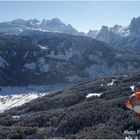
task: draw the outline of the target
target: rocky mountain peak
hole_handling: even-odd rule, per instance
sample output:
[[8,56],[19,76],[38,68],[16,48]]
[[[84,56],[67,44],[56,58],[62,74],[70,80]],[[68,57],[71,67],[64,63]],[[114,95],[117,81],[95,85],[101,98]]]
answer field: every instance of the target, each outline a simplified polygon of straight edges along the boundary
[[42,24],[43,25],[47,23],[47,20],[46,19],[42,19],[41,25]]
[[111,30],[115,32],[119,32],[117,31],[123,27],[124,26],[118,25],[113,25],[115,26],[111,27]]
[[41,22],[37,19],[35,18],[31,19],[29,19],[29,23],[30,22],[33,24],[37,24]]
[[54,18],[50,20],[48,20],[48,22],[60,24],[65,24],[58,18]]
[[89,30],[87,34],[85,34],[89,37],[96,38],[97,34],[98,34],[98,30]]
[[56,28],[60,28],[58,29],[66,27],[66,26],[61,20],[57,18],[52,18],[54,19],[48,20],[47,19],[46,26],[50,26]]
[[109,27],[104,25],[101,27],[101,31],[109,31]]
[[139,24],[140,22],[140,17],[135,18],[135,17],[131,20],[130,25],[131,26],[132,26],[136,24]]
[[136,18],[134,18],[132,19],[129,27],[130,29],[131,34],[135,37],[139,37],[140,33],[140,17]]
[[110,38],[110,31],[109,27],[106,26],[102,26],[102,27],[96,37],[96,39],[103,41],[108,42],[108,41]]

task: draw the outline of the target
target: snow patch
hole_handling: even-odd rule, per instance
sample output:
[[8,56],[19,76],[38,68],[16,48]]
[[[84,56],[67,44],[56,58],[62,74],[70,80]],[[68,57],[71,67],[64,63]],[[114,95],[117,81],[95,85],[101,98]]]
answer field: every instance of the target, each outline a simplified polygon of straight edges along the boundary
[[12,118],[18,120],[22,117],[30,117],[35,114],[32,112],[28,112],[20,115],[11,116]]
[[18,94],[13,95],[9,95],[3,96],[0,95],[0,112],[2,112],[8,109],[18,106],[20,106],[28,102],[37,98],[45,95],[47,93],[30,93],[28,94],[24,94],[16,95]]
[[115,80],[116,79],[112,79],[112,82],[111,82],[106,85],[111,86],[114,84]]
[[21,117],[19,116],[12,116],[13,119],[19,119]]
[[126,36],[130,36],[130,29],[129,31],[128,27],[122,27],[119,31],[121,36],[128,37]]
[[17,27],[17,29],[19,32],[23,32],[23,30],[21,28]]
[[129,87],[132,89],[130,90],[134,91],[135,86],[133,85]]
[[103,94],[101,93],[90,93],[85,97],[88,98],[95,97],[99,97]]
[[128,77],[129,76],[125,74],[124,77]]
[[31,30],[35,30],[43,32],[49,32],[49,30],[45,30],[40,28],[36,29],[35,28]]
[[47,46],[37,45],[43,50],[47,50],[48,49]]
[[101,86],[104,86],[104,84],[101,84]]

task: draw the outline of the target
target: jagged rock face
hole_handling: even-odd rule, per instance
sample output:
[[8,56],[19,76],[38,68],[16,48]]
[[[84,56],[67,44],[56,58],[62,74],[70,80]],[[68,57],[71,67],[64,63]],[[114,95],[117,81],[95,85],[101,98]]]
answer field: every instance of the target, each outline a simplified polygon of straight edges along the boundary
[[94,38],[96,38],[97,34],[98,34],[98,30],[89,30],[89,31],[86,35],[86,36]]
[[119,25],[115,25],[114,27],[109,28],[105,26],[104,25],[98,33],[96,37],[93,37],[99,40],[104,41],[110,44],[116,49],[126,52],[130,52],[132,53],[139,54],[140,50],[139,44],[140,42],[140,36],[139,38],[140,32],[140,17],[136,18],[133,18],[131,21],[130,25],[125,27]]
[[130,25],[125,27],[120,25],[116,25],[112,27],[102,26],[102,27],[99,31],[95,30],[89,30],[89,32],[88,33],[80,32],[78,31],[69,24],[67,25],[57,18],[50,20],[42,19],[44,20],[40,21],[37,19],[32,19],[26,20],[20,19],[12,20],[14,21],[4,22],[0,23],[0,32],[2,32],[6,34],[24,34],[25,31],[33,31],[52,32],[63,33],[81,36],[86,36],[108,43],[113,47],[118,50],[124,51],[125,52],[129,52],[137,54],[139,54],[140,50],[139,43],[140,45],[140,36],[139,38],[140,32],[140,17],[138,18],[133,18],[131,21]]
[[140,38],[140,17],[136,18],[134,18],[132,19],[129,27],[130,29],[130,33],[131,33],[133,37]]
[[12,20],[14,21],[4,22],[0,23],[0,32],[13,34],[18,34],[24,32],[24,31],[37,30],[45,32],[55,32],[66,33],[76,35],[86,35],[83,33],[79,32],[69,24],[67,25],[63,23],[60,19],[56,18],[55,18],[51,20],[49,20],[43,19],[41,23],[38,19],[32,19],[26,20],[20,19]]
[[42,27],[42,29],[45,29],[52,32],[54,31],[57,32],[62,32],[65,27],[66,29],[66,25],[59,20],[59,19],[56,18],[51,20],[46,20],[44,19],[41,24],[40,27]]
[[99,32],[96,37],[97,39],[103,41],[108,42],[109,41],[111,36],[110,33],[110,29],[106,26],[102,26],[101,30]]
[[131,55],[127,54],[123,54],[117,51],[116,51],[106,44],[102,42],[95,40],[91,38],[55,33],[42,32],[37,31],[25,32],[19,35],[10,35],[0,34],[0,59],[1,57],[0,63],[1,65],[0,70],[1,74],[0,79],[0,85],[15,85],[20,84],[18,85],[29,84],[50,84],[66,82],[80,82],[88,79],[97,78],[102,75],[109,74],[139,68],[140,63],[139,56]]

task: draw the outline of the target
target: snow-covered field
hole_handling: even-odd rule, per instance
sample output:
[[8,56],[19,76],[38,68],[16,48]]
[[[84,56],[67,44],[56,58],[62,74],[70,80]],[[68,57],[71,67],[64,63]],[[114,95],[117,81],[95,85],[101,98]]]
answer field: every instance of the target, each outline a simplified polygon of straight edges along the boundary
[[26,94],[21,94],[17,95],[19,94],[12,95],[0,96],[0,112],[2,112],[13,107],[20,106],[23,104],[28,102],[32,100],[45,95],[47,93],[39,93],[41,94],[37,93],[30,93]]
[[90,93],[85,97],[88,98],[95,97],[99,97],[103,94],[101,93]]
[[25,86],[21,87],[0,87],[0,112],[2,112],[13,107],[19,106],[23,105],[23,104],[35,99],[51,93],[53,93],[57,91],[63,90],[71,87],[73,85],[67,84],[63,84],[59,85],[51,85],[45,86],[47,85],[37,86],[33,85],[24,87]]

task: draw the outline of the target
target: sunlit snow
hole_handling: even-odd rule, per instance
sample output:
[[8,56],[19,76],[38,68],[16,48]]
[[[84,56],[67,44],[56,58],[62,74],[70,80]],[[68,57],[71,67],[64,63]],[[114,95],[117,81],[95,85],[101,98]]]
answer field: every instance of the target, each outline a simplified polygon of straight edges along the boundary
[[38,45],[42,50],[47,50],[48,48],[46,46]]
[[92,96],[99,97],[103,94],[101,93],[90,93],[85,97],[87,98],[94,97]]
[[56,84],[52,85],[43,85],[39,86],[35,85],[26,86],[18,87],[20,86],[10,87],[11,86],[7,87],[0,87],[0,112],[2,112],[13,107],[19,106],[23,105],[23,104],[35,99],[42,96],[59,91],[66,89],[67,89],[73,86],[73,84]]
[[133,85],[129,87],[132,89],[130,90],[134,91],[135,86]]
[[45,95],[47,93],[30,93],[28,94],[22,94],[18,95],[18,94],[13,95],[9,95],[3,96],[0,95],[0,112],[4,112],[2,111],[9,109],[13,107],[20,106],[23,104],[28,102],[32,100]]
[[112,82],[111,82],[106,85],[111,86],[114,84],[115,80],[116,79],[112,79]]

